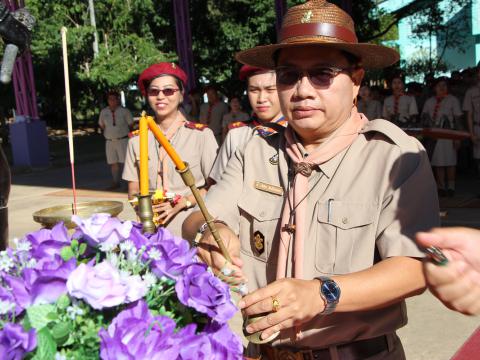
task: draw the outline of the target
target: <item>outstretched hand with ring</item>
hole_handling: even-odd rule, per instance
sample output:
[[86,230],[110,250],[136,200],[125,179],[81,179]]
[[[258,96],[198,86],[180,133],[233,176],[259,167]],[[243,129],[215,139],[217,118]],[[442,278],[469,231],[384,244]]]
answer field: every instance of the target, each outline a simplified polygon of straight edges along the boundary
[[251,316],[268,313],[268,315],[255,322],[248,325],[246,329],[247,333],[254,333],[258,331],[262,331],[261,338],[265,339],[277,332],[286,329],[298,326],[309,321],[324,310],[325,304],[319,293],[320,285],[319,280],[305,280],[289,278],[285,278],[274,282],[245,296],[238,304],[239,308],[243,310],[244,315]]

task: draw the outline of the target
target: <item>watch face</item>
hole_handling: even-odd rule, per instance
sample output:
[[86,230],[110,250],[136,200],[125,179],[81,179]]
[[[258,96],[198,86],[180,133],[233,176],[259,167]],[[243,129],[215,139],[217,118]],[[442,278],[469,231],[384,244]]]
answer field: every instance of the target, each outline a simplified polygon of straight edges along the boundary
[[333,281],[332,280],[328,280],[323,282],[321,288],[322,293],[329,304],[331,302],[336,302],[339,300],[340,294],[340,289],[337,284]]

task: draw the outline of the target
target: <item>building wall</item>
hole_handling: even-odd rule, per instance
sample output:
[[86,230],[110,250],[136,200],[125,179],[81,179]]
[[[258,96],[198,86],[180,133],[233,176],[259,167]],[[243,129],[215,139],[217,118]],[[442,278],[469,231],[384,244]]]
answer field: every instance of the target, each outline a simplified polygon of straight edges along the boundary
[[[463,8],[459,8],[452,12],[447,22],[453,26],[461,26],[457,32],[460,35],[465,52],[463,53],[457,49],[447,49],[444,54],[443,58],[449,65],[450,70],[455,70],[473,66],[480,61],[480,0],[472,0],[470,5]],[[442,52],[444,41],[440,35],[438,40],[435,36],[420,39],[412,37],[412,29],[419,21],[414,17],[408,17],[401,20],[398,25],[399,38],[396,42],[399,48],[401,59],[407,62],[419,57],[427,56],[431,50],[433,57],[438,56],[437,51]],[[389,12],[394,11],[412,2],[412,0],[388,0],[379,4],[379,7]],[[441,5],[446,6],[451,2],[447,0],[441,0]]]

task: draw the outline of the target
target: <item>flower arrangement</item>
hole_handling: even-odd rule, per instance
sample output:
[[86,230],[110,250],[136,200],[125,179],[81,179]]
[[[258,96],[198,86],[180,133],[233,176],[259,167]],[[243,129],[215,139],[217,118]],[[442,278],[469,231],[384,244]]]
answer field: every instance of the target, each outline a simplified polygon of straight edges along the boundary
[[71,237],[63,224],[58,224],[50,230],[42,229],[16,241],[16,247],[0,252],[0,352],[2,359],[62,360],[67,359],[179,359],[242,359],[242,342],[229,328],[227,322],[237,310],[231,299],[228,286],[213,275],[206,266],[196,260],[196,250],[191,248],[187,241],[171,235],[165,228],[152,235],[141,234],[141,225],[127,221],[123,222],[106,214],[95,214],[90,219],[71,218],[78,226]]

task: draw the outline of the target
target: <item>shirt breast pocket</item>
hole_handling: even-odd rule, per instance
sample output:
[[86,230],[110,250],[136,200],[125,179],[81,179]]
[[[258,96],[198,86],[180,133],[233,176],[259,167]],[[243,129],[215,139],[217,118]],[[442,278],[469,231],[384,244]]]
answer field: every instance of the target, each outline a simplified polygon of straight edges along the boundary
[[275,249],[279,252],[276,246],[272,251],[272,245],[279,236],[279,223],[281,215],[283,200],[282,196],[266,193],[256,190],[252,190],[242,194],[241,199],[238,204],[240,212],[240,226],[239,230],[241,245],[241,252],[246,255],[253,257],[266,263],[272,256],[269,262],[276,264],[277,255]]
[[[318,210],[317,215],[318,223],[315,254],[316,258],[316,269],[322,273],[333,274],[344,274],[362,270],[362,268],[358,268],[356,264],[370,263],[374,256],[375,244],[375,236],[373,226],[376,210],[376,205],[365,203],[357,203],[345,201],[330,200],[330,201],[317,203]],[[353,257],[367,257],[369,258],[358,261]]]

